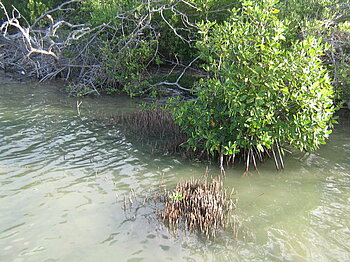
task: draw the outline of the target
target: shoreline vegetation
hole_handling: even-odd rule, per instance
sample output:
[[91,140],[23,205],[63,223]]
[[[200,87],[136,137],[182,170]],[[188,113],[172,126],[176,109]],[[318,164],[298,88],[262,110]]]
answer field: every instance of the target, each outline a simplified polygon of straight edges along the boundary
[[180,238],[185,234],[194,233],[206,240],[224,240],[225,235],[229,234],[231,241],[236,241],[239,235],[249,236],[248,232],[246,232],[236,213],[238,200],[237,193],[234,188],[231,188],[229,193],[223,184],[223,179],[220,175],[215,178],[211,177],[207,168],[202,178],[195,178],[191,177],[183,181],[177,182],[174,188],[169,190],[165,184],[161,183],[154,191],[146,193],[144,196],[136,194],[132,189],[128,195],[124,195],[122,200],[123,204],[122,208],[127,219],[131,219],[136,217],[139,209],[144,207],[151,208],[153,211],[148,219],[154,219],[166,227],[171,235],[176,238]]
[[47,0],[5,1],[0,2],[2,23],[0,27],[0,69],[30,79],[36,79],[41,82],[57,79],[66,81],[68,94],[74,96],[96,95],[123,92],[132,97],[150,97],[164,102],[160,108],[117,117],[114,121],[133,128],[135,135],[146,132],[161,140],[169,135],[174,143],[165,145],[166,151],[177,151],[180,145],[186,148],[187,155],[205,156],[217,160],[223,173],[224,166],[234,164],[237,159],[245,163],[246,173],[267,158],[273,158],[277,170],[284,169],[283,155],[290,148],[306,151],[313,151],[326,142],[334,124],[336,109],[349,107],[350,94],[350,4],[340,0],[251,1],[247,0],[165,0],[107,1],[87,0],[53,1]]

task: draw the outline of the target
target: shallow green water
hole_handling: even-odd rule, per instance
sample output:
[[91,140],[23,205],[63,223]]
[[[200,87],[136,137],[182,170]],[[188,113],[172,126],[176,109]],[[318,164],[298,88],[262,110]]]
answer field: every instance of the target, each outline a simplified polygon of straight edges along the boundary
[[[242,224],[242,230],[236,241],[228,232],[215,241],[208,241],[194,234],[188,234],[175,238],[153,216],[154,208],[151,203],[139,208],[135,207],[125,213],[123,209],[123,197],[133,189],[137,195],[144,195],[158,189],[162,180],[170,187],[183,178],[190,176],[200,177],[204,173],[205,164],[188,162],[180,157],[153,155],[143,146],[128,138],[119,130],[98,120],[103,116],[133,110],[139,102],[122,97],[88,98],[83,100],[80,117],[76,108],[76,101],[60,92],[58,87],[19,83],[0,76],[0,261],[202,261],[350,261],[350,123],[346,121],[337,127],[328,144],[313,154],[288,156],[286,160],[287,169],[283,172],[276,172],[271,161],[261,166],[260,175],[242,176],[242,168],[228,169],[224,183],[227,188],[235,187],[239,198],[237,215]],[[213,166],[209,172],[214,176],[218,174],[218,170]]]

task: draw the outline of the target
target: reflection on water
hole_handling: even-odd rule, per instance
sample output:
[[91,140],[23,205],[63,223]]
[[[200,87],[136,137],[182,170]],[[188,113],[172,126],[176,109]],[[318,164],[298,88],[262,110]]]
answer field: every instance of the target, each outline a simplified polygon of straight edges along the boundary
[[[81,116],[77,114],[75,98],[68,98],[55,87],[24,84],[1,77],[0,85],[0,261],[205,261],[350,261],[350,125],[348,121],[337,127],[328,144],[313,154],[299,154],[287,157],[287,170],[276,173],[272,161],[261,166],[260,175],[243,176],[240,168],[228,170],[224,186],[237,189],[239,199],[237,213],[243,225],[242,233],[236,241],[228,232],[215,241],[208,241],[194,234],[187,234],[175,239],[155,218],[153,206],[145,206],[125,215],[122,209],[124,196],[132,190],[141,195],[157,190],[162,182],[171,186],[184,177],[203,175],[205,164],[192,163],[178,157],[152,155],[142,146],[127,138],[119,130],[94,119],[100,115],[115,114],[135,108],[137,102],[124,98],[112,97],[84,99],[81,108]],[[211,172],[214,176],[218,171],[212,166]]]

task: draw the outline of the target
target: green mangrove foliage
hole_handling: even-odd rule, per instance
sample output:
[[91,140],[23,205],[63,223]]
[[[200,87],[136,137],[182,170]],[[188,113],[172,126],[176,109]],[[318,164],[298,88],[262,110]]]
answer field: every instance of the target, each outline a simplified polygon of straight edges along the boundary
[[350,101],[350,49],[350,5],[347,1],[339,0],[283,0],[278,3],[278,7],[281,11],[278,15],[280,19],[290,22],[286,34],[286,38],[291,40],[300,39],[306,36],[322,37],[323,43],[327,43],[329,47],[322,58],[325,67],[329,70],[333,85],[335,89],[335,95],[336,103],[344,99]]
[[277,168],[283,168],[283,147],[289,145],[305,151],[315,150],[322,144],[331,132],[332,116],[334,109],[332,101],[333,91],[329,78],[320,58],[323,51],[321,40],[310,37],[292,42],[286,42],[284,34],[288,25],[276,17],[279,10],[275,8],[276,1],[258,0],[260,1],[243,1],[243,8],[232,10],[230,18],[222,24],[202,23],[200,27],[202,39],[196,44],[206,64],[205,68],[210,75],[209,79],[203,79],[197,86],[197,98],[190,101],[180,101],[173,109],[175,120],[191,138],[187,142],[193,149],[204,148],[213,155],[220,156],[221,168],[225,160],[235,162],[235,156],[239,156],[245,161],[247,171],[252,162],[256,168],[258,160],[262,161],[265,155],[273,155]]
[[[48,10],[53,8],[62,3],[66,1],[64,0],[1,0],[1,1],[7,9],[7,10],[11,10],[11,6],[15,6],[17,9],[23,16],[25,18],[29,21],[33,21],[38,17]],[[0,15],[0,19],[5,19],[4,15],[1,13]]]

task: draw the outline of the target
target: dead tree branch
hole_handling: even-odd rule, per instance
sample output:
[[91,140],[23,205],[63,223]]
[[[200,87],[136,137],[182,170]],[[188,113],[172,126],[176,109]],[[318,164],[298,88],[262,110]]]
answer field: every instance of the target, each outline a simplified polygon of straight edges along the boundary
[[[114,16],[115,21],[102,24],[93,27],[87,23],[75,24],[64,18],[57,18],[56,13],[63,11],[66,15],[75,10],[75,5],[83,0],[69,0],[39,16],[31,25],[23,18],[18,10],[14,8],[11,13],[6,10],[4,5],[0,1],[0,6],[7,20],[0,26],[0,43],[3,47],[0,51],[0,65],[3,69],[14,72],[20,71],[28,77],[36,77],[42,82],[59,76],[64,79],[73,81],[71,85],[71,93],[87,94],[92,93],[99,94],[100,90],[106,87],[111,87],[136,84],[144,79],[148,73],[148,69],[159,56],[160,19],[166,24],[171,32],[185,43],[191,45],[196,39],[197,27],[194,19],[181,11],[181,5],[200,13],[199,7],[185,0],[166,1],[158,0],[146,0],[136,7],[129,10],[123,10]],[[143,48],[151,49],[150,55],[143,60],[135,73],[129,73],[137,76],[130,81],[128,76],[122,77],[128,69],[126,61],[135,53],[142,52]],[[186,72],[198,59],[198,57],[187,65],[183,66],[183,70],[174,83],[164,81],[152,85],[151,87],[168,85],[189,93],[193,90],[181,86],[179,82]],[[179,18],[180,23],[173,25],[171,19],[174,15]],[[181,65],[180,61],[174,61],[170,64]]]
[[186,88],[181,86],[179,82],[182,78],[186,72],[192,65],[192,64],[200,58],[200,56],[198,56],[190,62],[183,70],[176,80],[177,81],[173,82],[164,81],[151,85],[151,87],[160,86],[164,85],[175,86],[179,89],[188,92],[195,92],[194,90]]

